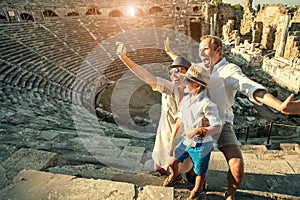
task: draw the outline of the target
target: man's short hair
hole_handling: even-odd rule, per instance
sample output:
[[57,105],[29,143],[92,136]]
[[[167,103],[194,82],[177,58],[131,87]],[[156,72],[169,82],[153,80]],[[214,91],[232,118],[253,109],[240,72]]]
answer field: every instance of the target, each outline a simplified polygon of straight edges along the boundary
[[222,47],[222,41],[219,37],[211,35],[204,35],[206,36],[202,36],[200,39],[200,42],[203,40],[208,38],[211,39],[211,43],[215,45],[215,51],[219,46]]

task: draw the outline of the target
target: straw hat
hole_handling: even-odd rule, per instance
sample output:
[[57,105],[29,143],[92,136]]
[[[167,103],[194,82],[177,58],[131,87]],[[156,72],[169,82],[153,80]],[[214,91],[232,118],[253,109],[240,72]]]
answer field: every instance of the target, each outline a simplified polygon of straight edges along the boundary
[[210,75],[210,74],[208,70],[204,67],[199,65],[194,64],[187,70],[186,74],[181,74],[188,79],[201,85],[205,87],[207,87],[208,81],[209,83]]

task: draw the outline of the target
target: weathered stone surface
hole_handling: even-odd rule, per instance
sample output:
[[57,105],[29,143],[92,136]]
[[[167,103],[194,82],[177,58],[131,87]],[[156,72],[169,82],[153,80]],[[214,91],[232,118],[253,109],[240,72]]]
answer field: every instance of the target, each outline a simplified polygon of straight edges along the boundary
[[209,169],[217,171],[227,171],[228,169],[226,161],[223,154],[221,153],[223,152],[218,151],[211,153],[211,158],[209,164]]
[[56,153],[49,152],[37,150],[29,149],[22,148],[13,154],[1,163],[1,164],[7,171],[7,176],[9,180],[10,180],[22,170],[25,169],[42,170],[55,165],[57,161],[58,157]]
[[299,148],[299,144],[291,143],[282,143],[281,145],[280,143],[280,148],[285,151],[292,152],[297,152],[297,151]]
[[298,157],[294,157],[291,161],[291,159],[287,161],[288,163],[296,174],[300,174],[300,166],[299,155]]
[[137,192],[134,184],[104,180],[99,180],[79,178],[74,177],[74,176],[42,172],[31,170],[22,170],[15,178],[13,183],[9,186],[1,191],[2,198],[7,199],[24,199],[28,200],[53,199],[63,199],[61,200],[70,199],[89,199],[94,200],[98,199],[125,200],[137,198],[139,200],[151,200],[155,199],[159,200],[168,199],[173,199],[174,195],[174,189],[170,187],[155,186],[147,185]]
[[279,57],[275,59],[270,59],[264,58],[264,62],[262,66],[262,68],[265,72],[269,73],[276,82],[296,92],[299,92],[300,86],[299,69],[297,69],[297,65],[299,66],[299,64],[294,64],[296,65],[294,66],[290,66],[289,62],[290,62],[288,59]]
[[6,186],[7,184],[6,170],[0,165],[0,189]]
[[130,160],[134,160],[136,162],[140,162],[142,158],[143,154],[145,150],[145,148],[141,147],[130,146],[126,146],[123,150],[121,154],[121,157],[125,157],[123,158]]
[[137,199],[140,200],[148,200],[152,199],[159,200],[170,199],[174,199],[174,195],[173,188],[171,187],[152,186],[149,185],[147,186],[145,186],[142,191],[140,191]]
[[52,132],[48,131],[43,131],[40,133],[42,138],[46,140],[53,140],[57,135],[58,137],[59,133],[51,131]]
[[1,191],[3,199],[20,199],[29,200],[51,199],[72,200],[76,199],[80,200],[85,199],[89,199],[93,200],[100,199],[123,200],[133,199],[135,196],[135,188],[133,184],[116,182],[104,180],[98,180],[77,178],[73,176],[67,175],[55,174],[49,173],[30,170],[22,170],[16,177],[13,184]]
[[[48,168],[51,172],[77,175],[81,177],[87,177],[99,179],[105,179],[108,181],[79,178],[69,175],[65,175],[25,170],[19,173],[14,182],[2,190],[3,198],[21,200],[50,199],[118,199],[133,198],[132,195],[137,199],[184,199],[188,197],[189,193],[189,189],[182,189],[187,187],[189,183],[182,183],[174,186],[174,188],[166,188],[160,187],[166,176],[158,177],[143,173],[137,174],[120,171],[105,167],[100,168],[95,165],[84,165],[80,166],[67,166]],[[299,180],[299,155],[295,154],[287,155],[281,151],[262,151],[258,148],[252,152],[253,153],[245,152],[243,153],[245,165],[245,175],[244,180],[236,195],[237,199],[249,200],[253,199],[258,200],[264,200],[269,198],[295,200],[300,195],[298,190]],[[222,199],[222,193],[227,186],[227,173],[228,167],[223,154],[219,151],[214,151],[213,150],[207,175],[208,199]],[[108,184],[109,188],[105,189]],[[249,149],[256,149],[253,147]]]
[[242,144],[241,149],[245,151],[250,151],[248,150],[253,151],[258,151],[258,150],[262,152],[267,151],[267,149],[265,145],[243,145]]
[[142,173],[132,173],[121,171],[108,167],[100,167],[96,165],[88,164],[83,164],[85,165],[81,165],[71,166],[73,165],[65,166],[58,166],[51,168],[48,169],[49,172],[57,174],[63,174],[75,176],[80,177],[90,178],[97,179],[109,180],[121,182],[133,183],[139,186],[153,185],[157,186],[161,186],[163,181],[163,177],[159,177],[150,175],[148,172]]
[[245,160],[245,171],[250,173],[261,174],[293,174],[294,172],[292,168],[290,166],[285,160]]

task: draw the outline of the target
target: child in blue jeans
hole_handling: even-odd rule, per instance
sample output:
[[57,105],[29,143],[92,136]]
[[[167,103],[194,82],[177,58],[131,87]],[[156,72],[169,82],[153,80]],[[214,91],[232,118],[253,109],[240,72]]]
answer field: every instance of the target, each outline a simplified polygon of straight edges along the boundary
[[[206,179],[206,174],[208,167],[211,152],[213,149],[213,138],[210,136],[221,132],[222,128],[222,123],[218,113],[217,106],[206,96],[205,92],[210,76],[209,72],[203,67],[195,65],[192,65],[184,75],[185,79],[185,86],[184,91],[187,95],[184,96],[181,102],[181,109],[172,135],[171,144],[171,148],[169,154],[173,157],[169,163],[170,174],[164,181],[163,186],[169,186],[181,180],[182,178],[178,171],[178,166],[179,162],[183,162],[186,158],[190,157],[193,162],[193,169],[196,175],[195,185],[190,194],[188,200],[198,199],[200,195],[200,190]],[[184,131],[183,135],[183,139],[175,149],[174,145],[174,141],[182,126]],[[204,128],[203,119],[207,120],[210,125]]]

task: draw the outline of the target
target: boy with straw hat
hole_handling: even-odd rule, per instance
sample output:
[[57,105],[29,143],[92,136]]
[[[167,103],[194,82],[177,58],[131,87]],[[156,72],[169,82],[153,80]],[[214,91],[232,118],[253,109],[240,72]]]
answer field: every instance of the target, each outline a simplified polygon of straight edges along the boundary
[[[173,131],[171,142],[171,148],[169,154],[173,157],[169,163],[170,174],[164,181],[163,186],[170,186],[181,180],[181,176],[178,170],[178,164],[189,157],[192,159],[193,165],[193,169],[196,175],[195,185],[188,199],[190,200],[199,198],[200,194],[200,189],[205,181],[211,152],[213,149],[213,138],[211,136],[221,132],[222,128],[222,123],[218,113],[217,106],[204,94],[210,77],[210,73],[204,67],[196,65],[192,65],[188,70],[186,74],[183,74],[185,86],[184,91],[187,95],[182,98],[181,105],[181,109],[178,115],[178,118]],[[184,131],[183,135],[184,139],[174,148],[174,141],[178,133],[182,127]],[[202,119],[206,119],[210,126],[204,127]]]

